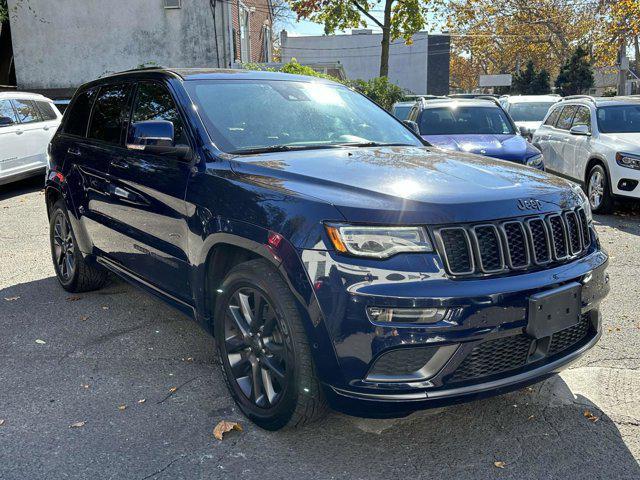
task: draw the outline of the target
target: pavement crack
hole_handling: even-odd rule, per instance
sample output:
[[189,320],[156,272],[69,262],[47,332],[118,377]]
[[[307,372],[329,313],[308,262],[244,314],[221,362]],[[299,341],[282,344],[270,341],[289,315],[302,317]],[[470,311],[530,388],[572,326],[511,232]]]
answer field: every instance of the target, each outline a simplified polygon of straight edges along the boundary
[[198,378],[199,378],[203,375],[198,375],[186,381],[179,385],[173,390],[169,392],[166,396],[157,402],[155,403],[157,404],[161,404],[164,402],[176,393],[183,387],[192,382]]
[[141,480],[147,480],[153,478],[162,473],[172,466],[175,463],[186,456],[187,455],[183,454],[171,460],[168,464],[167,464],[163,467],[142,478]]

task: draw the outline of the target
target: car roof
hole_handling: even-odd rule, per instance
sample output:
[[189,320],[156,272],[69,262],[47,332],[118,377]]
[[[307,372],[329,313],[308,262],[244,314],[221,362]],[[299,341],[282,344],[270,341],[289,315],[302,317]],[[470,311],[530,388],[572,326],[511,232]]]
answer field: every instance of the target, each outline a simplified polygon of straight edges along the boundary
[[40,94],[30,92],[12,91],[0,91],[0,99],[6,100],[7,99],[15,99],[36,100],[43,101],[52,102],[52,100]]
[[413,101],[409,101],[397,102],[393,104],[394,107],[399,106],[411,106],[415,105],[416,101],[415,100]]
[[426,100],[422,102],[422,108],[451,107],[462,106],[485,107],[501,108],[494,100],[483,98],[443,98],[439,99]]
[[639,95],[608,97],[595,97],[583,95],[577,95],[563,98],[561,104],[569,104],[592,105],[596,107],[600,107],[620,105],[627,105],[631,104],[636,105],[640,105],[640,95]]
[[177,78],[183,81],[206,80],[232,80],[284,80],[336,84],[338,83],[321,77],[316,77],[278,72],[240,69],[198,68],[176,68],[155,67],[151,68],[144,68],[124,71],[111,74],[87,83],[84,87],[101,84],[111,80],[123,77],[144,78],[158,76],[158,75],[173,78]]
[[558,102],[563,99],[558,95],[515,95],[513,96],[509,96],[501,97],[500,100],[505,100],[509,103],[523,103],[546,102]]

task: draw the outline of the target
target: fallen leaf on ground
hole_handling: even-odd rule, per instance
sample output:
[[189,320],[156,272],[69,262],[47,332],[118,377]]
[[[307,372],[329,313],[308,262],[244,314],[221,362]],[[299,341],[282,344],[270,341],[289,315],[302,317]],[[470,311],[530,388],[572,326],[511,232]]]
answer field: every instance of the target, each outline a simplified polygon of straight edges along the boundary
[[232,430],[242,431],[242,428],[240,424],[236,422],[223,421],[219,422],[216,426],[213,431],[214,437],[219,440],[223,440],[223,434],[228,432]]
[[43,345],[47,343],[43,340],[41,339],[37,339],[36,338],[35,343],[42,345]]
[[80,316],[80,320],[83,321],[89,320],[88,319],[89,317],[85,315],[81,315],[83,316]]
[[595,415],[589,410],[584,410],[583,415],[586,418],[590,421],[594,423],[598,421],[599,419],[599,417]]
[[169,390],[170,393],[173,393],[177,391],[177,387],[171,387]]
[[19,296],[14,296],[10,297],[5,297],[4,299],[7,301],[15,301],[19,299],[21,297]]
[[505,468],[505,462],[499,461],[494,461],[494,466],[497,468],[501,468],[501,469]]
[[535,419],[535,415],[530,415],[528,418],[528,420],[532,420],[534,417]]
[[107,306],[102,306],[102,309],[105,310],[109,310],[109,307]]
[[146,402],[146,399],[140,399],[136,402],[139,404],[142,404]]
[[4,419],[0,419],[0,426],[4,425],[5,421]]
[[82,384],[83,388],[87,389],[91,386],[88,384],[83,384],[83,386]]
[[83,427],[86,423],[86,421],[78,421],[80,422],[76,422],[70,425],[69,424],[69,428],[78,428]]
[[71,296],[66,298],[66,300],[70,302],[74,302],[79,300],[82,298],[79,296]]
[[126,405],[122,404],[124,405],[119,405],[118,408],[118,410],[123,411],[127,408]]

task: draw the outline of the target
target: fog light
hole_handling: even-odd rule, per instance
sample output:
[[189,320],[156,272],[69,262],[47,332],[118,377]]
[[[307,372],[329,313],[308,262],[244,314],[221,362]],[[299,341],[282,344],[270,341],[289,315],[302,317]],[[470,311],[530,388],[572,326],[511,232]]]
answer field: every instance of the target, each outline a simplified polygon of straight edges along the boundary
[[375,323],[393,323],[422,324],[432,324],[441,321],[447,313],[447,309],[443,308],[396,308],[368,307],[367,312],[370,320]]

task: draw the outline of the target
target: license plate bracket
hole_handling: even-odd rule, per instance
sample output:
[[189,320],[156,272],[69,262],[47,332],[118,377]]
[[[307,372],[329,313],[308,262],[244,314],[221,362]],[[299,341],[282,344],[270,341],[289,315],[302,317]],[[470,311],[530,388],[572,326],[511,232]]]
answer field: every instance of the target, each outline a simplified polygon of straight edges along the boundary
[[527,333],[535,338],[540,338],[547,337],[559,331],[577,324],[580,318],[581,308],[581,287],[583,286],[575,281],[558,288],[532,295],[529,299]]

